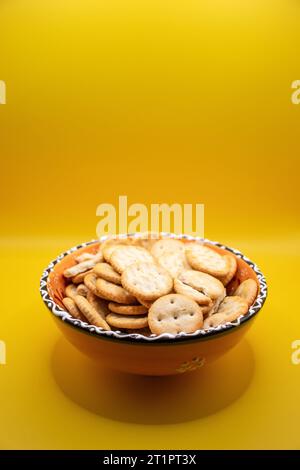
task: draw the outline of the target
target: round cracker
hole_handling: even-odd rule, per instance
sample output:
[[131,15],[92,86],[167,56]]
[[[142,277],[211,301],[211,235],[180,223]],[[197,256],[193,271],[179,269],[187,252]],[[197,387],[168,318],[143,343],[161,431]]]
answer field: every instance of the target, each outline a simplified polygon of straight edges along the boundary
[[84,277],[84,283],[89,290],[90,291],[94,294],[97,295],[97,291],[96,284],[97,277],[95,273],[93,272],[91,272]]
[[77,263],[81,263],[81,262],[94,259],[95,254],[89,253],[85,252],[75,258],[75,260]]
[[204,328],[207,329],[207,328],[219,326],[219,325],[234,321],[242,315],[246,314],[248,310],[248,305],[245,300],[238,296],[229,296],[224,298],[219,307],[217,313],[208,316],[204,322]]
[[243,281],[235,291],[233,296],[239,296],[244,299],[247,303],[249,307],[252,305],[255,300],[257,295],[258,287],[256,281],[253,279],[248,279],[244,281]]
[[131,329],[142,329],[147,327],[148,325],[148,317],[146,316],[131,316],[119,315],[115,313],[111,313],[106,317],[106,321],[112,326],[119,329],[120,328]]
[[108,263],[97,263],[93,270],[96,275],[107,281],[111,282],[115,284],[121,285],[121,277],[119,273],[115,271],[113,267]]
[[109,310],[114,313],[116,313],[120,315],[143,315],[147,314],[148,310],[145,306],[141,305],[122,305],[112,302],[111,301],[108,305]]
[[105,330],[110,330],[109,326],[105,320],[89,302],[86,298],[80,295],[76,295],[78,296],[75,296],[74,300],[77,306],[84,316],[86,317],[90,324],[97,326],[104,329]]
[[224,258],[226,258],[228,262],[228,271],[226,275],[224,276],[219,277],[219,279],[223,284],[226,287],[233,278],[237,270],[237,261],[235,256],[230,254],[227,255],[224,255]]
[[82,283],[78,285],[77,286],[76,293],[79,295],[81,295],[85,297],[87,297],[87,295],[89,291],[89,290],[86,286],[86,285]]
[[228,259],[207,246],[197,243],[193,243],[195,244],[190,244],[186,251],[187,260],[191,266],[195,269],[209,274],[216,277],[222,276],[226,275],[229,269],[228,263]]
[[217,313],[221,313],[226,315],[227,319],[228,322],[236,320],[239,316],[246,314],[248,311],[248,305],[246,301],[242,298],[238,296],[228,296],[224,298],[224,299],[221,303],[218,309]]
[[78,308],[73,298],[67,297],[66,296],[63,300],[63,303],[66,308],[71,315],[75,318],[84,321],[86,321],[86,319]]
[[203,324],[203,317],[201,309],[197,303],[191,299],[181,294],[170,294],[162,297],[155,301],[148,312],[148,319],[149,327],[152,333],[159,335],[164,333],[177,334],[181,332],[190,333],[194,332],[201,328]]
[[132,304],[136,303],[136,298],[132,294],[128,292],[122,287],[118,285],[112,283],[101,278],[97,278],[96,283],[96,290],[98,296],[108,300],[123,304]]
[[155,300],[159,297],[168,294],[173,289],[173,280],[169,273],[162,267],[153,263],[145,262],[141,262],[130,265],[128,268],[126,268],[122,275],[122,285],[133,295],[139,298],[147,301],[151,301]]
[[174,282],[174,289],[176,292],[191,296],[191,298],[201,305],[208,305],[217,299],[219,299],[219,302],[224,299],[226,292],[224,287],[222,283],[217,279],[209,274],[198,271],[192,270],[189,270],[182,272]]
[[79,274],[73,277],[72,278],[72,282],[75,284],[79,284],[83,282],[84,282],[84,280],[85,276],[93,272],[93,268],[85,272]]
[[204,305],[208,306],[212,306],[212,302],[210,298],[202,292],[200,292],[189,285],[186,284],[179,279],[175,279],[174,282],[174,290],[176,293],[184,295],[188,297],[198,303],[199,305],[204,306]]
[[157,258],[165,253],[168,253],[177,251],[184,253],[185,251],[185,245],[182,241],[174,239],[168,238],[164,238],[159,240],[154,243],[151,249],[151,254],[155,257]]
[[95,262],[95,264],[102,261],[103,259],[103,254],[100,249],[96,252],[98,253],[92,253],[84,252],[80,255],[75,258],[76,262],[79,263],[86,261],[91,260]]
[[140,262],[155,262],[152,256],[147,249],[137,246],[118,246],[113,252],[110,258],[110,262],[113,267],[118,273],[122,273],[126,268],[135,263]]
[[96,265],[97,261],[95,261],[95,258],[91,260],[87,260],[80,263],[74,265],[64,270],[63,275],[67,278],[75,277],[76,276],[81,273],[83,273],[91,269]]
[[73,299],[74,299],[75,295],[77,295],[77,288],[74,284],[70,284],[66,286],[65,291],[65,295],[70,298]]
[[91,292],[89,291],[87,294],[87,299],[88,301],[101,317],[102,317],[104,321],[106,317],[110,312],[108,308],[108,302],[105,300],[100,298]]

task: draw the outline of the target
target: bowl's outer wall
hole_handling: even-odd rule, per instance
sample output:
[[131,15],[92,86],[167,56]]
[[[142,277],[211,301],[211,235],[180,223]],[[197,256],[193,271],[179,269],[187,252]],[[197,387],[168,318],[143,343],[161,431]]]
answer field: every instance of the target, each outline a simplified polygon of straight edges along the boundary
[[255,317],[235,328],[222,334],[204,339],[203,337],[186,342],[162,343],[131,343],[123,341],[116,341],[112,339],[105,339],[99,336],[95,337],[88,333],[85,333],[62,321],[53,315],[53,318],[65,337],[80,351],[94,360],[100,365],[124,372],[136,374],[157,376],[162,375],[172,375],[188,371],[188,369],[195,370],[223,355],[238,343],[252,324]]

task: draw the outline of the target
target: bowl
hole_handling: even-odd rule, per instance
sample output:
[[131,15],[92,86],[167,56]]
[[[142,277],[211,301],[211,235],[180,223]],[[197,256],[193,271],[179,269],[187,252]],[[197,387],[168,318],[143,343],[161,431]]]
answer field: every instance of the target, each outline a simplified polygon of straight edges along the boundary
[[[241,282],[249,278],[254,279],[258,285],[258,294],[256,300],[247,313],[234,321],[205,331],[199,330],[193,333],[167,334],[146,336],[138,333],[126,333],[119,331],[106,331],[74,318],[65,310],[62,302],[64,289],[66,282],[62,272],[67,268],[75,264],[74,258],[84,252],[95,253],[100,245],[107,237],[83,243],[68,250],[60,255],[50,263],[43,273],[40,283],[40,291],[43,301],[56,324],[68,341],[83,353],[103,366],[128,373],[159,376],[180,374],[197,370],[220,357],[236,345],[249,329],[265,301],[267,296],[267,286],[264,276],[256,265],[237,250],[210,240],[186,235],[177,235],[164,233],[160,236],[179,239],[185,242],[203,242],[219,253],[224,254],[228,251],[237,258],[237,271],[233,279],[227,287],[227,292],[232,293]],[[127,234],[120,237],[137,237],[139,234]]]

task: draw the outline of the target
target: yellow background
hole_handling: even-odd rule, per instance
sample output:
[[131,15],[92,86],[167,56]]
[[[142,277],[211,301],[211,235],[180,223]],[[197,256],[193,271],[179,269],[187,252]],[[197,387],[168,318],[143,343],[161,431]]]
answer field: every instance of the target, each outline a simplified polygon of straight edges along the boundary
[[[291,342],[300,338],[300,321],[298,301],[299,227],[299,141],[300,107],[291,103],[291,82],[300,78],[299,49],[299,3],[295,0],[226,0],[159,0],[61,1],[7,0],[0,3],[0,79],[7,83],[7,104],[0,107],[1,195],[1,284],[3,288],[0,338],[7,346],[7,365],[0,365],[0,448],[299,448],[299,419],[300,366],[291,364]],[[60,252],[81,241],[95,237],[97,205],[103,202],[116,203],[119,194],[128,195],[128,203],[205,203],[205,235],[241,249],[261,267],[269,283],[269,301],[245,340],[223,359],[192,376],[165,379],[133,378],[99,370],[63,340],[40,301],[38,290],[39,277],[46,264]]]

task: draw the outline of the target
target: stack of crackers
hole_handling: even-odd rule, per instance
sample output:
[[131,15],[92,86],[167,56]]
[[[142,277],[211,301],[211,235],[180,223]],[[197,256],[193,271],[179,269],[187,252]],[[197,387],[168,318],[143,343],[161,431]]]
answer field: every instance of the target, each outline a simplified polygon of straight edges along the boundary
[[247,313],[257,295],[257,283],[252,279],[248,279],[241,283],[232,295],[227,295],[226,287],[233,278],[237,269],[236,257],[229,253],[222,256],[208,245],[198,242],[186,242],[172,238],[156,238],[152,236],[147,238],[130,237],[126,238],[110,238],[101,244],[96,254],[84,253],[76,258],[76,264],[64,271],[64,276],[69,282],[65,289],[64,305],[73,317],[89,323],[105,330],[114,330],[147,335],[159,335],[164,333],[177,334],[182,332],[191,333],[201,329],[208,329],[230,322]]

